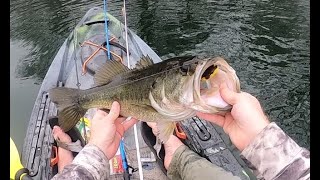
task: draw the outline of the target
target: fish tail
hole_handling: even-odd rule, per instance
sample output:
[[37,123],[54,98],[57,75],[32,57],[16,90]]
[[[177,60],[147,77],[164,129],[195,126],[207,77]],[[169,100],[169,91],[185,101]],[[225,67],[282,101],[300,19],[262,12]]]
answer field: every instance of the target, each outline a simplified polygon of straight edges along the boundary
[[62,87],[58,87],[50,90],[49,91],[49,98],[50,98],[52,102],[56,104],[58,109],[58,123],[61,128],[66,132],[68,131],[75,126],[80,119],[80,118],[84,116],[86,110],[81,107],[78,101],[78,98],[82,92],[82,90],[71,88]]

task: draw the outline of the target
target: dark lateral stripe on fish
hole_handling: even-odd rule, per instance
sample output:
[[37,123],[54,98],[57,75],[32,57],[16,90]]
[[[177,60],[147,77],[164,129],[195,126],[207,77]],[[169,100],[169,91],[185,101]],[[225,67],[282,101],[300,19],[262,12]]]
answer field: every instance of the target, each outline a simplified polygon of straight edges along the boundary
[[81,94],[81,90],[73,88],[60,87],[56,87],[56,88],[51,89],[47,92],[49,92],[49,98],[50,98],[52,102],[56,103],[59,106],[57,107],[61,106],[71,104],[76,101],[77,96]]

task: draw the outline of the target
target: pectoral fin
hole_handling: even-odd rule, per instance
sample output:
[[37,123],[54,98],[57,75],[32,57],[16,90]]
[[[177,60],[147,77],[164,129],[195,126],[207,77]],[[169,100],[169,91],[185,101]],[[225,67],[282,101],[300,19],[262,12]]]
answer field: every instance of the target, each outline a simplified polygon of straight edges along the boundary
[[53,103],[54,102],[57,105],[58,109],[58,118],[59,116],[58,123],[59,125],[65,132],[70,130],[71,128],[75,126],[82,116],[85,114],[86,110],[82,108],[78,102],[78,98],[83,92],[82,90],[63,87],[57,87],[49,90],[49,97]]
[[175,126],[175,122],[165,121],[159,121],[161,122],[157,122],[157,130],[158,130],[156,138],[156,142],[154,146],[153,146],[156,151],[158,158],[162,159],[161,158],[159,155],[160,151],[162,147],[162,143],[163,143],[167,142],[170,137],[171,134],[172,136]]
[[170,135],[172,135],[175,128],[175,122],[165,121],[160,121],[157,123],[157,127],[159,132],[159,136],[158,136],[161,142],[161,143],[165,143],[169,139]]

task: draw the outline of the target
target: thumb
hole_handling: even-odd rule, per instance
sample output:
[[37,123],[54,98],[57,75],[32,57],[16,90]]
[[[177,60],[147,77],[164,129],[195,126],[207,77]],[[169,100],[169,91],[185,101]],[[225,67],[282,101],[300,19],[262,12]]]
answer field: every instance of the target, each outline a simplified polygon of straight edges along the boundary
[[220,94],[224,101],[226,101],[228,104],[233,105],[236,103],[238,96],[239,95],[235,92],[229,89],[226,83],[222,83],[224,84],[221,84],[220,89]]
[[114,122],[119,116],[120,110],[120,104],[116,101],[115,100],[112,104],[112,106],[109,113],[108,114],[106,118],[109,119]]
[[196,114],[198,117],[206,120],[216,124],[221,127],[223,127],[223,126],[225,122],[225,118],[223,116],[216,114],[211,114],[199,112],[196,113]]

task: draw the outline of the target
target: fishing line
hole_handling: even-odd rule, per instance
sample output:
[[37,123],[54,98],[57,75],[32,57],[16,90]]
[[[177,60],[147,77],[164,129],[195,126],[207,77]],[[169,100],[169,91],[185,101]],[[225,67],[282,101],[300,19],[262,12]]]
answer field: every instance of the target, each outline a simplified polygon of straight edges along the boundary
[[81,85],[79,81],[79,76],[78,72],[77,63],[76,43],[75,40],[76,42],[76,32],[75,34],[76,30],[76,21],[74,16],[73,14],[74,24],[73,37],[73,41],[74,51],[73,49],[74,57],[75,64],[76,76],[77,83],[76,85],[80,91],[80,87]]
[[[73,50],[74,56],[75,65],[76,75],[77,82],[76,86],[78,87],[78,92],[80,92],[80,88],[81,84],[79,80],[79,76],[77,64],[77,60],[76,43],[76,37],[77,39],[76,32],[76,22],[75,17],[73,14],[74,22],[73,39],[74,52]],[[83,116],[82,118],[81,116],[81,122],[83,123],[84,139],[86,145],[88,142],[86,131],[86,126],[84,120]],[[79,101],[80,96],[78,96],[78,102],[80,105],[80,99]],[[83,112],[84,110],[81,105],[80,107]]]

